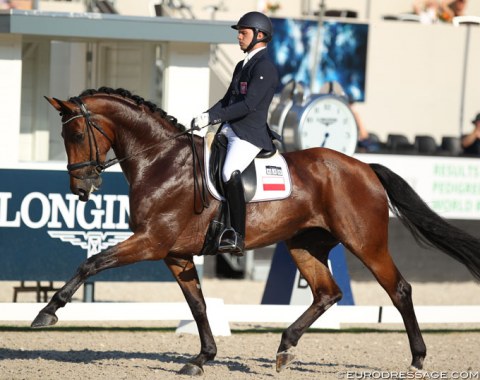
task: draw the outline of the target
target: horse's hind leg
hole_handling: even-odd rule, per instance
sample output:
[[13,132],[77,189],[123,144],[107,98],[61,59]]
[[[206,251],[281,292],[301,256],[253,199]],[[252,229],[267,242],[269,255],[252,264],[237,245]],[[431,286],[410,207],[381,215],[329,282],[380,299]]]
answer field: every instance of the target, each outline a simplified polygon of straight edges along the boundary
[[276,364],[276,369],[278,373],[283,369],[294,359],[294,355],[288,350],[292,347],[296,346],[299,340],[304,333],[327,309],[342,298],[341,290],[335,282],[328,268],[328,252],[338,243],[327,232],[321,233],[319,229],[314,231],[306,232],[299,236],[287,241],[287,245],[294,260],[300,272],[311,288],[313,295],[313,302],[309,308],[291,325],[283,332],[281,342],[277,351]]
[[206,306],[195,266],[192,259],[184,259],[168,257],[164,260],[180,286],[194,318],[199,332],[201,343],[201,350],[199,354],[182,368],[179,373],[192,376],[203,375],[203,364],[209,360],[213,360],[217,352],[216,346],[207,317],[206,310]]
[[426,356],[426,348],[416,317],[412,300],[412,290],[410,285],[402,276],[396,267],[387,249],[385,249],[381,255],[373,256],[359,257],[371,271],[378,281],[388,294],[395,306],[401,314],[406,330],[408,336],[412,359],[411,367],[414,369],[422,369],[424,360]]

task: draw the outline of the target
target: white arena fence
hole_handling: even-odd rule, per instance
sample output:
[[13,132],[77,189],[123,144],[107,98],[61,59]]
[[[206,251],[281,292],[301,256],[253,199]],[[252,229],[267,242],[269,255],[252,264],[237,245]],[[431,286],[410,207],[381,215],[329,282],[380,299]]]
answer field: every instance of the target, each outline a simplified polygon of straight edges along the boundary
[[[197,333],[193,318],[186,302],[164,303],[112,303],[97,302],[93,303],[72,303],[58,310],[57,314],[61,326],[62,321],[180,321],[177,332],[192,333]],[[207,298],[207,311],[213,334],[217,336],[230,336],[230,323],[260,323],[266,326],[279,327],[272,324],[289,324],[296,320],[306,309],[308,305],[255,305],[225,304],[222,298]],[[401,316],[393,306],[333,306],[311,326],[311,328],[338,329],[345,324],[403,324]],[[416,306],[415,310],[419,324],[455,324],[480,323],[480,306],[474,305],[466,306]],[[41,303],[1,303],[0,321],[31,322],[45,305]]]

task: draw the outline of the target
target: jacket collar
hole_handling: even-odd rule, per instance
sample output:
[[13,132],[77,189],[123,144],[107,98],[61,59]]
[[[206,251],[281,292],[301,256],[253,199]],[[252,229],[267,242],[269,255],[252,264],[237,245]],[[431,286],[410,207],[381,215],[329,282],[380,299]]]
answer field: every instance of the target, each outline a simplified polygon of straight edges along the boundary
[[247,56],[249,59],[245,65],[242,67],[244,68],[251,65],[251,62],[253,62],[257,60],[266,53],[266,47],[264,48],[257,49],[254,51],[249,53]]

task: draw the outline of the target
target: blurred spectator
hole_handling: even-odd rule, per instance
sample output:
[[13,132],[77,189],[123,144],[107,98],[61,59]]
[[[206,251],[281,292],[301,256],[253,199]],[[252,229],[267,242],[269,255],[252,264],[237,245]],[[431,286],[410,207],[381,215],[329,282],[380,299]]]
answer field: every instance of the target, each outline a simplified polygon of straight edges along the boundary
[[378,143],[372,140],[367,130],[366,129],[360,116],[354,105],[355,101],[350,98],[349,101],[349,105],[355,119],[357,125],[358,131],[358,137],[357,150],[360,152],[378,152],[380,147],[379,147]]
[[31,10],[33,7],[33,0],[0,0],[0,10],[3,9],[14,9],[27,10]]
[[464,154],[473,155],[480,155],[480,113],[478,113],[475,118],[471,121],[474,125],[474,128],[472,132],[462,137],[462,145]]
[[428,24],[436,23],[438,20],[438,16],[440,11],[440,7],[439,0],[415,0],[413,3],[413,7],[414,13],[418,15],[421,23]]
[[413,10],[419,17],[421,23],[430,24],[440,21],[447,22],[452,22],[454,17],[465,15],[468,0],[414,0],[413,5]]
[[0,0],[0,10],[10,9],[12,7],[9,0]]
[[466,11],[468,0],[443,0],[439,10],[439,20],[446,22],[452,22],[453,18],[459,16],[464,16]]

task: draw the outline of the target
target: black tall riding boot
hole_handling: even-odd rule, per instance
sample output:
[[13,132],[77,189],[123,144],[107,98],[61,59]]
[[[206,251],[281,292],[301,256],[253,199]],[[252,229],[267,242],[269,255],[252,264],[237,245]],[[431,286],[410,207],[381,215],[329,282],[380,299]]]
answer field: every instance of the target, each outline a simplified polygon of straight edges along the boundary
[[245,228],[246,208],[243,184],[241,178],[241,172],[238,170],[232,173],[230,180],[226,182],[224,187],[226,200],[227,200],[231,224],[232,229],[226,229],[221,236],[218,250],[222,253],[228,252],[238,256],[243,256],[244,246]]

